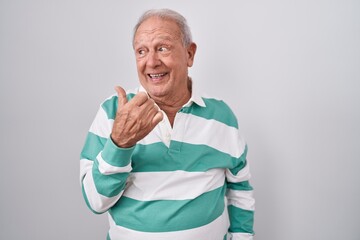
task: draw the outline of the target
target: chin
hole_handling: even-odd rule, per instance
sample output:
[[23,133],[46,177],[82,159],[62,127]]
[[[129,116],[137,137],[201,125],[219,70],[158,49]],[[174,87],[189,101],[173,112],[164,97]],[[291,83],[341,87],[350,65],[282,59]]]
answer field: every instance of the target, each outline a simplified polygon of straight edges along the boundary
[[154,96],[159,97],[166,95],[167,91],[165,90],[163,86],[158,86],[150,85],[149,87],[149,84],[146,88],[147,91],[150,96]]
[[166,96],[166,93],[159,91],[148,91],[148,93],[151,97],[160,98]]

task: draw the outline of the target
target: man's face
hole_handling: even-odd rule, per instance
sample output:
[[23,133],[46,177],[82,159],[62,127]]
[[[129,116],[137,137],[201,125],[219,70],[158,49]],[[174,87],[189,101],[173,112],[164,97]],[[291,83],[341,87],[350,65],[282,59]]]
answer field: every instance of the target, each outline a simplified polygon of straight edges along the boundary
[[180,30],[175,22],[161,19],[156,17],[152,17],[143,22],[136,31],[134,39],[134,47],[138,74],[140,82],[147,91],[151,97],[161,100],[171,99],[182,94],[186,94],[188,90],[188,67],[192,67],[194,55],[196,50],[196,45],[192,44],[188,47],[183,46]]

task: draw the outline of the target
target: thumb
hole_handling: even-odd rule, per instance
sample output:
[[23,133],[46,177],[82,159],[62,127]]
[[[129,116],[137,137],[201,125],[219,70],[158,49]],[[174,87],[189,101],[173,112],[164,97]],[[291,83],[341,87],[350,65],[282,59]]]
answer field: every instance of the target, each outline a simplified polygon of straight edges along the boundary
[[119,86],[115,86],[115,91],[117,92],[118,96],[118,109],[123,107],[128,101],[127,102],[126,94],[125,90],[121,87]]

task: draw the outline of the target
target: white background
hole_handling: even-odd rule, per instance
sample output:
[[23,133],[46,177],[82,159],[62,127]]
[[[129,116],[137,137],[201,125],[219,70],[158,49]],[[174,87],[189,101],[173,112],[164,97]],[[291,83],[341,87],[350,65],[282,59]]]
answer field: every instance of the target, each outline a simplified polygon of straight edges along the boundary
[[101,102],[114,92],[113,86],[118,84],[126,88],[137,87],[137,77],[131,43],[132,29],[141,13],[150,8],[171,8],[180,12],[188,19],[198,50],[191,74],[196,84],[209,94],[225,99],[237,115],[249,147],[249,155],[257,203],[255,228],[257,240],[360,240],[360,186],[360,145],[360,2],[353,0],[294,1],[278,0],[167,1],[73,0],[0,0],[0,146],[1,150],[0,181],[0,239],[8,240],[13,239],[83,239],[92,240],[105,239],[107,230],[107,215],[96,215],[88,210],[82,197],[79,180],[79,156],[88,129]]

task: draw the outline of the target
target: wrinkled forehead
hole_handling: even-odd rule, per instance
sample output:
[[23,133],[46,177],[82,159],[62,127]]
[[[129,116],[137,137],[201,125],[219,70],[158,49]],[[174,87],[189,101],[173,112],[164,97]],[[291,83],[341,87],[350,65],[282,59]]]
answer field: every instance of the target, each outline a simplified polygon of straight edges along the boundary
[[177,41],[181,39],[181,32],[178,26],[175,22],[171,20],[167,20],[155,17],[153,17],[146,20],[140,25],[135,33],[134,40],[134,45],[139,44],[142,42],[154,41],[155,39],[167,41]]

